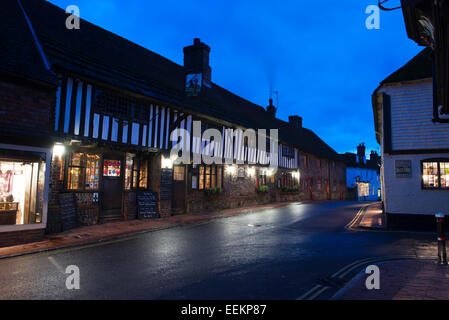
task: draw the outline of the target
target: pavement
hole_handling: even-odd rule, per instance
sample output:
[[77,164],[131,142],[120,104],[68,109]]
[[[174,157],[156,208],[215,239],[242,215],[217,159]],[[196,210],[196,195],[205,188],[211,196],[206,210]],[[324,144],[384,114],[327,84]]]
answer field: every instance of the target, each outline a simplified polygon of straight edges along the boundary
[[[375,289],[369,290],[366,288],[365,281],[370,274],[365,273],[365,268],[368,264],[364,265],[363,269],[331,298],[334,300],[449,300],[449,265],[438,265],[436,257],[437,250],[435,244],[428,244],[425,248],[421,247],[419,257],[413,259],[409,259],[389,261],[379,261],[373,265],[379,266],[380,274],[380,289],[376,290]],[[349,226],[349,230],[385,230],[386,226],[385,214],[383,212],[381,202],[366,205],[353,220]],[[429,257],[434,255],[436,259],[425,259],[422,257]]]
[[381,202],[377,202],[375,203],[370,205],[365,208],[365,211],[363,216],[359,224],[358,223],[358,228],[373,229],[383,229],[386,227],[386,223],[385,214],[383,213],[382,206]]
[[438,265],[435,260],[422,259],[424,260],[405,260],[385,262],[377,264],[380,271],[380,288],[368,290],[366,287],[365,282],[369,274],[366,274],[364,269],[331,299],[337,300],[449,300],[449,265]]
[[276,203],[223,210],[215,212],[188,214],[157,219],[124,221],[80,227],[56,234],[46,235],[43,241],[22,244],[0,248],[0,259],[9,258],[28,254],[79,246],[105,241],[122,238],[142,233],[166,229],[185,225],[196,224],[216,219],[221,218],[268,209],[276,208],[288,205],[288,201]]

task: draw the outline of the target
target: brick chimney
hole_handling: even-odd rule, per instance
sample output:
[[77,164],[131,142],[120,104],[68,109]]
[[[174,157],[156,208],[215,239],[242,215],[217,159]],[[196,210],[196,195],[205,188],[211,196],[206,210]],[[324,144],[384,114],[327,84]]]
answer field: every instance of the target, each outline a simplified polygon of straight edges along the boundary
[[291,115],[293,116],[289,116],[289,124],[294,127],[297,128],[302,128],[302,121],[303,121],[302,117],[295,115]]
[[274,119],[276,114],[277,109],[273,106],[273,99],[270,98],[269,101],[269,106],[267,106],[267,111],[270,116]]
[[211,81],[211,69],[209,65],[209,61],[210,47],[205,44],[201,42],[199,38],[195,38],[193,45],[188,46],[183,48],[184,56],[184,68],[187,74],[202,74],[202,81],[205,85],[210,87]]
[[366,148],[364,143],[361,143],[357,148],[357,158],[359,163],[366,163],[366,157],[365,152],[366,154]]

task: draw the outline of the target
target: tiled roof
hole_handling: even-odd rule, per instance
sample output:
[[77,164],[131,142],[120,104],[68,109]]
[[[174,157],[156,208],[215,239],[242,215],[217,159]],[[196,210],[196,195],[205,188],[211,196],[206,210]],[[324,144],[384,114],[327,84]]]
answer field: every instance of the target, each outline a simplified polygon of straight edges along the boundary
[[80,30],[69,30],[64,26],[67,15],[65,11],[45,1],[39,0],[21,0],[25,9],[31,20],[38,36],[53,66],[69,70],[108,82],[117,86],[155,97],[162,97],[175,103],[180,103],[184,106],[189,106],[194,110],[245,127],[252,128],[279,129],[279,138],[298,147],[302,151],[326,158],[340,160],[339,155],[310,130],[293,128],[287,122],[277,119],[272,119],[264,108],[242,98],[215,84],[209,88],[205,88],[205,94],[200,98],[186,98],[184,94],[185,74],[183,67],[155,53],[86,21],[81,19]]
[[27,22],[20,6],[17,0],[4,0],[1,2],[0,19],[0,72],[11,74],[15,76],[24,77],[29,79],[36,80],[55,85],[57,84],[57,79],[55,75],[45,68],[44,62],[34,39],[30,28]]
[[422,51],[406,64],[381,82],[381,84],[393,83],[407,81],[418,80],[432,77],[432,67],[431,54],[432,52],[430,48],[427,48]]

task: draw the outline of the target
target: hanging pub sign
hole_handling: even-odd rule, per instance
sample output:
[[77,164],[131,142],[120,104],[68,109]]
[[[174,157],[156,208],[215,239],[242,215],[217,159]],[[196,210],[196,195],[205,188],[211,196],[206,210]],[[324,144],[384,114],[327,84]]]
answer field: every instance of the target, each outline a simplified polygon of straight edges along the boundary
[[396,177],[401,178],[408,178],[412,176],[411,161],[412,160],[395,160],[395,173]]
[[186,86],[185,91],[187,96],[198,96],[201,90],[202,82],[202,75],[203,74],[200,73],[196,74],[187,74],[186,79]]

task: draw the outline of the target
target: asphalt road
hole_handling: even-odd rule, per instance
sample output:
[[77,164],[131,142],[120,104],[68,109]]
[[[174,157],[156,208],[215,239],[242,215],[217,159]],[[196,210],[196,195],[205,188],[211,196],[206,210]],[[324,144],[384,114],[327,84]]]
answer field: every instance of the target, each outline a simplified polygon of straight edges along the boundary
[[[328,277],[345,266],[360,259],[396,255],[416,255],[416,248],[429,244],[432,238],[427,234],[347,231],[345,227],[364,204],[353,202],[327,202],[323,203],[296,203],[284,207],[215,220],[201,224],[158,231],[112,242],[9,259],[0,260],[0,299],[296,299],[307,292],[324,278]],[[66,268],[70,265],[77,265],[80,271],[80,290],[70,290],[66,288]],[[321,297],[330,296],[333,290],[328,290]]]

